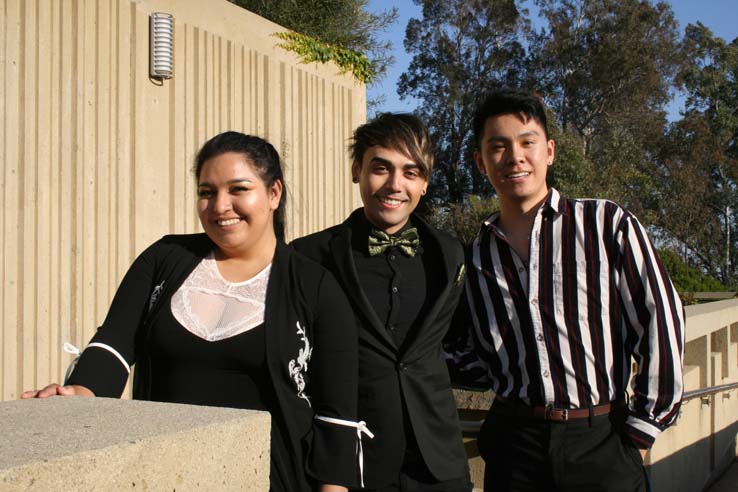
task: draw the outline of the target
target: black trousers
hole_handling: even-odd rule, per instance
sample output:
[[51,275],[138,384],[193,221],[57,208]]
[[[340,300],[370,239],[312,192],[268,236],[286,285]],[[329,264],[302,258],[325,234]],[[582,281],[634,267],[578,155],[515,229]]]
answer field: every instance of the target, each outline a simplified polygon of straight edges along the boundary
[[361,489],[361,492],[471,492],[473,487],[468,476],[458,478],[446,481],[438,481],[428,469],[420,455],[420,451],[416,449],[412,450],[406,450],[405,458],[397,480],[393,483],[387,486],[376,489]]
[[545,491],[568,492],[647,492],[648,481],[639,451],[629,443],[621,429],[625,417],[618,412],[596,417],[557,422],[547,421],[525,417],[500,415],[490,411],[480,431],[478,442],[480,453],[485,462],[484,492],[536,492]]

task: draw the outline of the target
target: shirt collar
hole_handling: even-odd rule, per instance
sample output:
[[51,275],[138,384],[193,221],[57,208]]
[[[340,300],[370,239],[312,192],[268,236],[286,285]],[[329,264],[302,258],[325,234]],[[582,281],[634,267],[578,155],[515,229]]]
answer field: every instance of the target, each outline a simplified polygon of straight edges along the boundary
[[[552,213],[563,215],[568,215],[569,212],[566,200],[563,200],[559,192],[555,188],[551,187],[549,190],[547,198],[541,206],[538,213],[544,213],[548,211]],[[496,211],[485,219],[482,225],[482,230],[493,227],[497,228],[501,211]]]

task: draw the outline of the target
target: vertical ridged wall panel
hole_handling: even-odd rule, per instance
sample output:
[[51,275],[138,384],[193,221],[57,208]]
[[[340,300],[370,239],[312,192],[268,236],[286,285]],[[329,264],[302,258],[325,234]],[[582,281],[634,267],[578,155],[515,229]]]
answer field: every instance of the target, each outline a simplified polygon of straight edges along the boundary
[[[287,238],[300,236],[339,222],[359,203],[358,193],[350,183],[350,169],[346,147],[352,131],[365,117],[365,87],[338,73],[334,66],[300,65],[294,56],[275,47],[277,41],[271,34],[283,29],[221,0],[209,1],[206,8],[196,0],[0,0],[0,163],[2,256],[0,260],[0,399],[15,399],[24,390],[60,380],[71,357],[60,349],[65,341],[83,347],[103,320],[118,283],[137,254],[163,234],[200,231],[195,209],[196,192],[191,171],[195,154],[204,140],[228,128],[267,137],[283,155],[288,189]],[[170,12],[175,18],[175,77],[162,83],[148,79],[149,14],[156,11]]]

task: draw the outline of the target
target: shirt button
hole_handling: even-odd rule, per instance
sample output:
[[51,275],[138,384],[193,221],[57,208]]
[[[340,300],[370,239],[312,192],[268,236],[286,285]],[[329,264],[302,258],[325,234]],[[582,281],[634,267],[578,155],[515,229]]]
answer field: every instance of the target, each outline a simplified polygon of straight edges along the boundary
[[536,338],[537,338],[537,340],[541,341],[543,340],[543,336],[542,334],[538,334]]
[[547,370],[543,372],[543,376],[546,378],[548,378],[550,375],[549,371]]
[[397,367],[399,371],[405,371],[407,368],[407,364],[403,362],[400,362]]
[[398,291],[398,287],[394,286],[392,288],[392,292],[395,293],[399,292]]
[[396,329],[396,325],[394,324],[390,324],[389,323],[388,328],[390,331],[394,331]]
[[519,267],[518,271],[521,273],[523,273],[525,271],[524,267]]
[[534,298],[530,300],[530,304],[532,305],[536,305],[537,304],[537,300],[538,299]]
[[392,261],[394,261],[396,258],[397,257],[393,254],[389,256],[389,259]]

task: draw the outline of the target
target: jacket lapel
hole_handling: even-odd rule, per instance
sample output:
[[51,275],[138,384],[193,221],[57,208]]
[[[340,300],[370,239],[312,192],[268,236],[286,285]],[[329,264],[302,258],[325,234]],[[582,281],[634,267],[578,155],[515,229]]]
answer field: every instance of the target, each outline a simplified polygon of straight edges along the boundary
[[446,303],[449,295],[455,283],[455,279],[459,273],[457,269],[461,266],[456,264],[455,260],[445,251],[435,231],[431,228],[423,221],[417,217],[413,215],[413,221],[416,226],[423,231],[425,237],[434,242],[437,249],[442,258],[443,276],[441,280],[442,286],[438,297],[433,304],[431,310],[426,313],[421,325],[419,329],[410,334],[410,339],[404,344],[403,349],[406,354],[411,351],[416,344],[417,338],[427,337],[429,331],[437,318],[439,313]]
[[368,321],[368,328],[377,334],[393,352],[397,352],[394,342],[376,314],[361,286],[353,259],[351,245],[351,230],[346,220],[338,230],[338,233],[331,238],[330,249],[335,263],[338,280],[345,288],[345,292],[355,309],[359,310],[363,318]]

